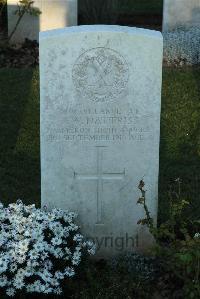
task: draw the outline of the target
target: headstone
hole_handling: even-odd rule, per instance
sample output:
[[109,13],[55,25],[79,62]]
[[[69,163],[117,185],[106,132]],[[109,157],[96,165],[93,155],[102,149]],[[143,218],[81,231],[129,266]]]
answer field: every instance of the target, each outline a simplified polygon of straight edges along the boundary
[[186,29],[192,27],[196,27],[196,26],[200,27],[200,0],[164,0],[163,24],[163,30],[164,32],[171,31],[181,28],[185,28]]
[[46,205],[50,208],[57,207],[78,212],[82,232],[89,238],[95,240],[98,250],[98,257],[112,256],[120,252],[143,250],[147,249],[152,243],[152,239],[146,228],[137,225],[137,221],[145,215],[141,206],[136,204],[139,194],[138,185],[140,180],[144,178],[147,190],[147,202],[152,216],[156,221],[159,156],[160,110],[161,102],[162,36],[160,32],[134,28],[115,26],[95,25],[97,26],[80,26],[40,33],[40,67],[41,89],[41,164],[42,186],[42,205]]
[[[77,25],[77,0],[34,0],[34,4],[33,7],[39,8],[42,13],[38,16],[33,16],[26,14],[21,21],[16,31],[11,40],[11,42],[16,43],[21,43],[27,38],[31,40],[39,40],[39,31],[43,31]],[[15,14],[19,0],[7,0],[8,24],[8,35],[11,33],[16,24],[18,18]]]

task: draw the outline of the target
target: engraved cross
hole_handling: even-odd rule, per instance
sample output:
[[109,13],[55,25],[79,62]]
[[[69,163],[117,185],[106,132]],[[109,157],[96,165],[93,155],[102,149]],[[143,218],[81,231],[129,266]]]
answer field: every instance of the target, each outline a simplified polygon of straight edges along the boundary
[[[97,72],[97,75],[101,78],[97,81],[102,80],[105,85],[108,85],[109,83],[106,78],[107,78],[110,73],[111,73],[112,69],[109,68],[108,62],[103,62],[105,63],[100,64],[100,62],[96,59],[94,59],[93,62],[93,64]],[[104,64],[106,63],[106,65]]]
[[74,176],[76,179],[87,180],[92,180],[96,181],[97,185],[96,187],[97,207],[97,220],[96,224],[103,224],[102,221],[102,211],[103,191],[103,185],[105,180],[122,180],[125,176],[125,169],[124,171],[120,173],[108,172],[109,173],[103,172],[102,164],[103,160],[103,154],[105,147],[106,146],[98,146],[96,147],[97,151],[97,170],[95,174],[85,174],[81,173],[81,174],[74,172]]

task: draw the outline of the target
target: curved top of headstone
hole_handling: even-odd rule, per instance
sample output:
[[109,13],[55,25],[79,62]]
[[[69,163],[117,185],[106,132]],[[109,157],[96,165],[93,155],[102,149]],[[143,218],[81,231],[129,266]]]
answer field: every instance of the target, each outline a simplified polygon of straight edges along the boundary
[[62,36],[68,34],[92,32],[108,32],[125,33],[130,34],[135,36],[136,35],[162,39],[162,35],[161,32],[153,30],[145,29],[141,28],[124,26],[114,25],[83,25],[81,26],[76,26],[66,27],[61,29],[57,29],[46,31],[40,32],[39,36],[40,40],[42,40],[48,38]]

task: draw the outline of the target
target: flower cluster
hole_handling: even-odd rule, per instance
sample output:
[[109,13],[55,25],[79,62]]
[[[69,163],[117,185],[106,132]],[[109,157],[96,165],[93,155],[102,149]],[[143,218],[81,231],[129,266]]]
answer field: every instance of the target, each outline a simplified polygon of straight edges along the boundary
[[7,296],[14,296],[19,291],[25,291],[29,293],[62,294],[62,283],[64,279],[74,276],[76,268],[80,264],[82,254],[95,254],[95,245],[90,241],[85,241],[83,237],[79,232],[79,228],[73,221],[77,215],[72,212],[64,211],[60,209],[54,209],[50,211],[38,209],[33,205],[25,206],[20,199],[17,203],[11,204],[6,208],[0,202],[0,287],[5,289]]
[[200,233],[196,233],[194,236],[195,239],[200,239]]
[[177,28],[173,31],[163,33],[164,41],[164,61],[165,61],[167,65],[175,65],[179,66],[186,65],[196,65],[200,63],[200,28],[198,27],[185,28],[179,27],[181,28]]

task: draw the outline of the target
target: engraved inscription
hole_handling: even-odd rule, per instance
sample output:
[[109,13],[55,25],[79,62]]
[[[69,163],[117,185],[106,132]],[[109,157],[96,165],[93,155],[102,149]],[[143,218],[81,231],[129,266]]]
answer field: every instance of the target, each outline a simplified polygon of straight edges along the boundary
[[96,174],[81,174],[74,172],[74,177],[78,179],[87,180],[95,180],[97,184],[96,190],[97,206],[97,220],[96,224],[103,224],[102,214],[102,210],[103,202],[102,204],[103,198],[103,186],[104,180],[122,180],[125,176],[125,170],[121,173],[107,173],[103,172],[102,164],[103,160],[103,151],[104,153],[105,146],[98,146],[96,147],[97,151],[97,169]]
[[46,131],[45,138],[48,142],[93,142],[97,143],[103,141],[115,143],[121,143],[125,141],[130,142],[142,142],[145,140],[151,140],[154,138],[152,125],[151,127],[149,120],[151,116],[146,115],[141,118],[138,110],[123,108],[115,108],[111,109],[105,108],[94,109],[88,108],[74,108],[66,110],[65,118],[63,118],[63,122],[61,126],[55,128],[52,121],[48,124]]
[[129,77],[129,72],[128,65],[125,60],[123,56],[116,51],[108,48],[98,47],[89,50],[82,54],[76,61],[73,68],[72,72],[72,76],[75,87],[78,93],[83,97],[92,100],[96,102],[103,102],[111,100],[117,98],[124,90],[126,88]]

